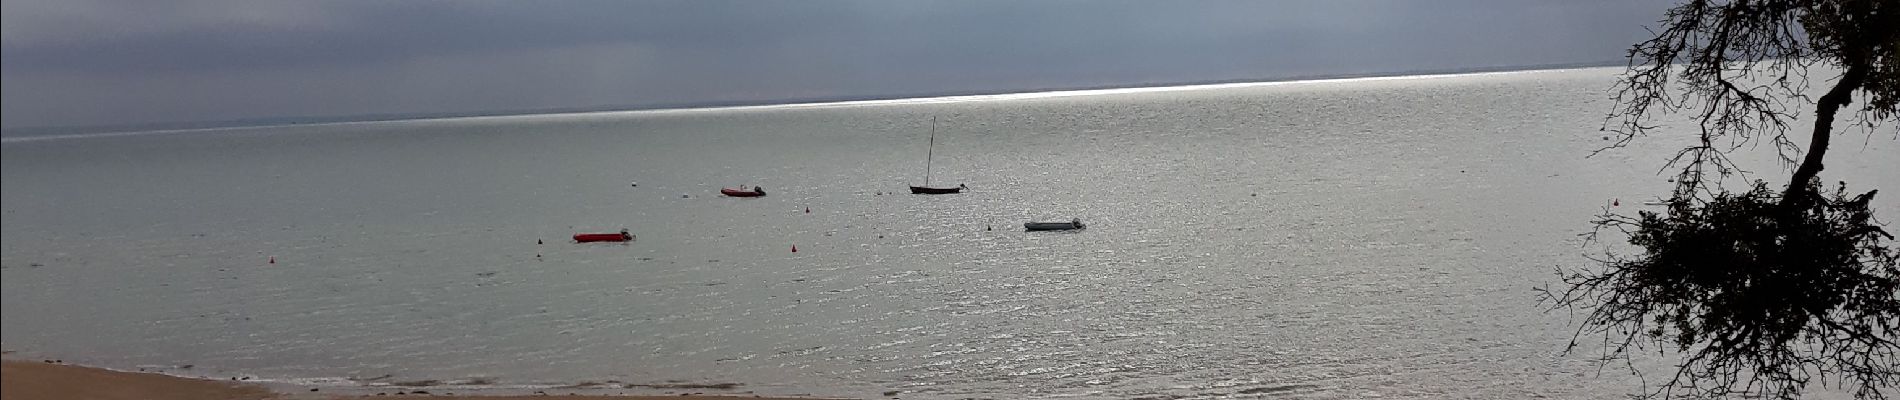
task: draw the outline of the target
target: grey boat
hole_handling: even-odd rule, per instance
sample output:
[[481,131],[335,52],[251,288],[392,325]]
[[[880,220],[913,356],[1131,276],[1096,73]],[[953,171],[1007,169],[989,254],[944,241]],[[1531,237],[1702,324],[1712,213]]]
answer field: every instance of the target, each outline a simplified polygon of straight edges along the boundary
[[1024,224],[1026,231],[1032,231],[1063,230],[1072,230],[1085,228],[1085,225],[1078,219],[1066,222],[1029,222]]

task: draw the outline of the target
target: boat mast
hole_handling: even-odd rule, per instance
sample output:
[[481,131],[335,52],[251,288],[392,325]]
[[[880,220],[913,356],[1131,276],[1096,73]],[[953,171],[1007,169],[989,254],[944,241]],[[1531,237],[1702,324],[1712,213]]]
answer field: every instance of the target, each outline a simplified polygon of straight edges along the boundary
[[929,148],[927,151],[926,178],[925,187],[930,187],[931,168],[931,164],[934,157],[934,135],[936,131],[937,117],[933,115],[931,133],[929,141]]

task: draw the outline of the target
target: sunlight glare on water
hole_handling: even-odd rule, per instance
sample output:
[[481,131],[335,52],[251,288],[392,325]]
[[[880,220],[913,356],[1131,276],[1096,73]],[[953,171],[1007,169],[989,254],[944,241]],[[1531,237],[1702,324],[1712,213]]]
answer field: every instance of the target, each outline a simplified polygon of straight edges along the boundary
[[[196,374],[298,379],[390,376],[406,381],[490,378],[499,384],[558,385],[588,382],[739,384],[732,392],[869,397],[896,390],[902,398],[1026,397],[1145,398],[1244,396],[1596,399],[1628,394],[1637,378],[1589,364],[1590,354],[1562,355],[1573,319],[1541,309],[1531,288],[1554,281],[1553,267],[1585,265],[1581,234],[1591,216],[1616,198],[1629,213],[1670,187],[1657,170],[1675,144],[1667,137],[1592,158],[1613,68],[1419,78],[1334,81],[929,102],[367,123],[9,142],[4,146],[3,317],[6,349],[119,368],[197,364]],[[1833,152],[1825,178],[1869,188],[1900,187],[1893,141],[1877,138]],[[930,118],[939,118],[932,183],[972,188],[958,195],[911,196],[904,187],[922,182]],[[625,229],[639,236],[632,245],[575,244],[569,235]],[[1086,221],[1081,232],[1023,232],[1022,222]],[[771,195],[753,200],[718,196],[719,187],[764,186]],[[1762,156],[1754,170],[1773,178],[1773,160]],[[1894,195],[1877,204],[1882,213],[1900,212]]]

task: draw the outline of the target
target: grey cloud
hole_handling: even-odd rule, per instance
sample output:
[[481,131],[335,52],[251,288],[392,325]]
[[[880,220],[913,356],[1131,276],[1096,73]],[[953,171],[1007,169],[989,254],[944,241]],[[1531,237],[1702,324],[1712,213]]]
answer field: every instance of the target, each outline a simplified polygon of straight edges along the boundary
[[1610,60],[1616,57],[1666,5],[1650,1],[1384,0],[1216,2],[1048,1],[878,1],[752,2],[728,1],[574,1],[538,2],[467,1],[145,2],[10,0],[4,3],[5,39],[0,45],[0,97],[4,97],[5,126],[81,125],[295,116],[477,111],[979,91],[1358,73]]

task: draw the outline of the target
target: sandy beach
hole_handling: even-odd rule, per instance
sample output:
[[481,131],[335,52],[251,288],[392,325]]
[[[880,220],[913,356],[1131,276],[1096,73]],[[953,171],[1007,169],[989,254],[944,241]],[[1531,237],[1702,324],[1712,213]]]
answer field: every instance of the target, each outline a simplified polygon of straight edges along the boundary
[[[319,400],[388,398],[392,396],[332,395],[317,392],[277,392],[259,385],[177,377],[148,373],[123,372],[69,365],[27,361],[7,360],[0,367],[0,398],[11,400],[248,400],[268,399],[289,400]],[[563,399],[590,400],[633,400],[688,399],[713,400],[758,399],[796,400],[788,398],[770,398],[747,396],[657,395],[623,396],[595,396],[557,396]],[[513,396],[449,395],[427,393],[413,395],[439,399],[510,400],[541,399],[550,397],[545,395]]]

